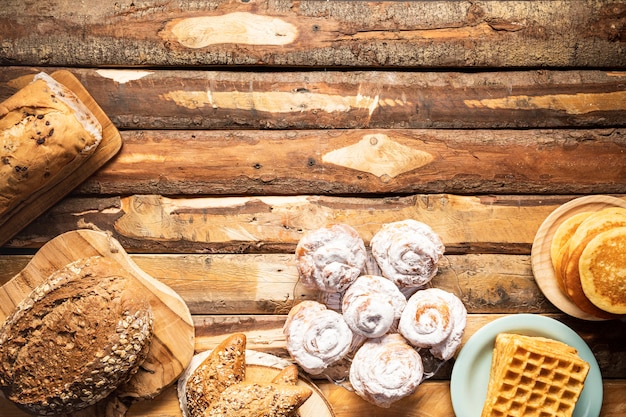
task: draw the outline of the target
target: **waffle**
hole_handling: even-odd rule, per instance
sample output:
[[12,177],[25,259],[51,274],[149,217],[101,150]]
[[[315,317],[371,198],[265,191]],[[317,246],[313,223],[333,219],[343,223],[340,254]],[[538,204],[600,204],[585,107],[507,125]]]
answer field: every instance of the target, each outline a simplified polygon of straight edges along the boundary
[[551,339],[502,333],[496,337],[487,395],[481,417],[571,417],[584,384],[589,369],[589,364],[580,358],[575,349],[563,343]]

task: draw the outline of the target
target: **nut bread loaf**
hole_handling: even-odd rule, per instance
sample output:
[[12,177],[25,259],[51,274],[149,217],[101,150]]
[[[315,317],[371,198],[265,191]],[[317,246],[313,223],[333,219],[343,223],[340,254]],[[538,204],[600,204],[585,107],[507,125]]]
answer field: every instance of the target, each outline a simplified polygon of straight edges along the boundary
[[6,397],[28,412],[40,415],[71,413],[87,407],[106,397],[134,374],[147,356],[152,335],[153,316],[150,304],[143,297],[144,286],[115,262],[99,255],[78,260],[55,272],[26,298],[6,320],[0,329],[0,388]]
[[97,119],[84,103],[69,89],[45,73],[38,73],[33,81],[0,104],[0,225],[3,216],[15,209],[19,209],[21,203],[32,194],[44,188],[56,180],[55,176],[64,168],[78,159],[89,157],[95,150],[102,139],[102,127]]

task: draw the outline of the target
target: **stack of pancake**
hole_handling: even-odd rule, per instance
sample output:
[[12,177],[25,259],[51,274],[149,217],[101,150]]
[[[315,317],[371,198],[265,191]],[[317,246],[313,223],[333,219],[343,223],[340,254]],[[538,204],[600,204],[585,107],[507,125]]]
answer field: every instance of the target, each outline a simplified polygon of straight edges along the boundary
[[579,357],[576,349],[558,341],[542,337],[535,337],[516,334],[501,333],[496,337],[487,395],[481,417],[534,417],[547,417],[552,416],[567,417],[571,416],[582,391],[590,365]]
[[579,213],[570,217],[558,226],[551,243],[551,258],[559,287],[580,310],[601,319],[612,319],[626,313],[626,208],[612,207],[596,211]]

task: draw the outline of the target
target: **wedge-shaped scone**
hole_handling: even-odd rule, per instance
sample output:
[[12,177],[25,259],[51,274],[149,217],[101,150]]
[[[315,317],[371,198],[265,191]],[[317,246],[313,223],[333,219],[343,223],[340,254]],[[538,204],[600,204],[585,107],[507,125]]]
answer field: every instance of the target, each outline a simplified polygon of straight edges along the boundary
[[228,387],[210,407],[205,414],[206,417],[288,417],[293,415],[293,411],[300,407],[312,394],[311,389],[303,386],[287,385],[268,383],[249,383],[245,382]]
[[617,227],[598,234],[587,244],[580,258],[579,270],[582,288],[585,294],[593,304],[605,311],[616,314],[626,314],[626,227]]
[[296,385],[298,381],[298,369],[296,365],[289,365],[281,370],[272,380],[271,382],[276,384],[291,385]]
[[575,349],[563,343],[551,339],[513,334],[501,333],[496,338],[487,395],[481,417],[548,417],[552,416],[565,417],[571,416],[584,386],[584,382],[589,370],[589,364],[580,358]]
[[231,386],[242,382],[245,377],[245,358],[246,338],[244,334],[236,333],[223,340],[195,370],[186,382],[185,393],[188,415],[192,417],[203,416],[206,409],[219,398],[221,393]]

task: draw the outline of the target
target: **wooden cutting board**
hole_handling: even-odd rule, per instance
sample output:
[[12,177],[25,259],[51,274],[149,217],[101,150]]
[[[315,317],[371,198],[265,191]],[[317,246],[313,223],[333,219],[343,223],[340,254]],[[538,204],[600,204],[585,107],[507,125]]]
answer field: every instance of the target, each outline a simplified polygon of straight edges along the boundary
[[[73,74],[65,70],[60,70],[50,74],[53,78],[74,92],[79,98],[91,111],[101,124],[103,131],[102,140],[92,155],[88,159],[75,160],[63,168],[50,183],[30,196],[21,204],[0,218],[0,246],[6,243],[17,233],[55,204],[94,173],[121,150],[122,139],[118,131],[111,121],[89,93]],[[27,80],[20,80],[30,82],[32,77]]]
[[[46,243],[35,255],[23,270],[0,288],[0,323],[2,323],[18,304],[37,286],[42,283],[55,271],[78,259],[94,256],[103,256],[118,263],[144,285],[146,299],[150,302],[154,317],[154,331],[148,356],[138,372],[127,384],[119,388],[114,396],[104,401],[128,404],[135,400],[152,398],[158,394],[166,387],[174,383],[190,363],[194,353],[194,327],[189,309],[181,297],[170,288],[141,270],[127,254],[118,241],[104,232],[89,230],[79,230],[65,233]],[[124,415],[125,407],[122,413],[106,415]],[[102,414],[93,412],[86,415]]]

